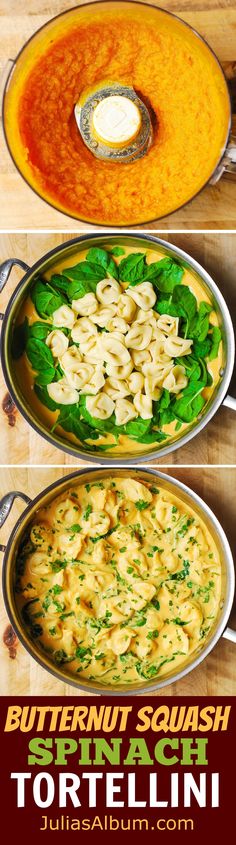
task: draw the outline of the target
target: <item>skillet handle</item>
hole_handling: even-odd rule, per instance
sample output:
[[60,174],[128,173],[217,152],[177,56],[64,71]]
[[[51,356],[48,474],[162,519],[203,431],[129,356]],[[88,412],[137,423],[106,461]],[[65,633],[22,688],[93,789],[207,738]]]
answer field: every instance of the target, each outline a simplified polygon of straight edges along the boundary
[[10,258],[5,261],[1,264],[0,265],[0,293],[3,289],[8,279],[13,266],[17,265],[18,266],[19,266],[26,272],[30,269],[28,265],[23,261],[19,259],[15,258]]
[[[23,492],[19,491],[12,491],[5,495],[0,499],[0,528],[2,527],[6,520],[11,510],[13,503],[16,498],[21,498],[27,505],[31,503],[31,498]],[[0,551],[4,552],[7,546],[0,544]]]
[[0,94],[2,102],[2,106],[4,102],[4,97],[8,87],[8,83],[10,82],[10,78],[13,72],[16,63],[16,59],[14,58],[15,59],[8,58],[5,65],[2,70],[0,81]]
[[224,156],[214,173],[210,180],[210,185],[214,185],[218,183],[222,176],[231,180],[232,181],[236,181],[236,135],[231,134],[228,145],[225,152]]
[[[1,264],[0,265],[0,292],[3,290],[8,279],[13,266],[20,266],[26,273],[30,269],[28,265],[23,261],[19,259],[11,258],[13,259],[8,259]],[[0,312],[0,320],[2,321],[4,318],[4,314]]]
[[232,410],[236,411],[236,398],[228,394],[224,399],[222,405],[229,408]]
[[216,169],[210,182],[211,186],[217,183],[222,176],[226,179],[233,181],[236,181],[236,124],[235,105],[236,83],[236,64],[234,60],[233,62],[223,63],[223,68],[228,85],[230,97],[233,105],[232,123],[232,127],[227,146],[223,157]]
[[231,627],[227,627],[223,633],[223,637],[227,639],[236,644],[236,631],[234,631]]

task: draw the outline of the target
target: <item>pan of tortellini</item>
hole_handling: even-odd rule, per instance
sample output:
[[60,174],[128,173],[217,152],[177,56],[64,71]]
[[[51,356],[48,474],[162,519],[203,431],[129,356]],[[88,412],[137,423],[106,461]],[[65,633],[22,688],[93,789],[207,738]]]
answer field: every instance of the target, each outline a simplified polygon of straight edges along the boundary
[[234,336],[229,312],[219,290],[204,270],[182,251],[150,236],[82,237],[58,247],[29,270],[13,296],[3,323],[2,344],[2,358],[4,373],[11,395],[30,424],[53,444],[78,457],[85,456],[94,462],[123,463],[124,459],[133,462],[164,455],[185,443],[207,423],[224,398],[231,376],[234,358]]
[[[3,579],[7,609],[14,628],[30,653],[48,670],[68,682],[85,689],[124,692],[160,687],[182,676],[201,661],[213,646],[225,628],[233,599],[234,587],[234,570],[232,556],[224,533],[214,515],[199,497],[183,484],[160,472],[137,469],[120,469],[111,475],[111,468],[78,471],[61,479],[42,492],[23,513],[10,539],[5,553]],[[5,500],[4,519],[9,506]],[[0,502],[0,515],[4,510]]]

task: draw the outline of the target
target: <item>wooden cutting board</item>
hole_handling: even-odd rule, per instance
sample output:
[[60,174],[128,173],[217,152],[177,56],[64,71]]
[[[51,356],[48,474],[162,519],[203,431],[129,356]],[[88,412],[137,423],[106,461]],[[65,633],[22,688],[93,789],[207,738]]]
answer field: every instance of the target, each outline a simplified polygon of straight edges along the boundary
[[[0,603],[0,658],[1,662],[0,695],[59,695],[72,695],[79,697],[82,693],[54,678],[29,657],[22,645],[18,643],[11,656],[4,642],[8,621],[2,597]],[[228,537],[232,550],[235,550],[236,540],[235,507],[236,489],[236,468],[219,468],[210,467],[204,468],[169,469],[169,474],[185,483],[201,496],[213,510],[220,521]],[[217,695],[223,696],[236,695],[236,686],[235,665],[236,645],[222,638],[215,648],[199,667],[180,681],[152,695],[204,696]],[[63,475],[67,474],[69,470],[48,468],[29,470],[25,468],[1,470],[1,495],[14,489],[23,490],[33,498],[45,487]],[[6,543],[12,529],[17,519],[23,511],[24,505],[20,500],[15,500],[11,514],[0,532],[0,543]],[[232,625],[236,625],[236,611],[231,616]]]
[[[8,464],[78,464],[83,463],[53,447],[32,430],[18,411],[12,409],[1,371],[0,373],[0,419],[1,449],[4,463]],[[184,249],[205,267],[215,280],[225,297],[236,327],[236,296],[235,275],[236,253],[236,234],[198,233],[167,234],[168,240]],[[186,445],[174,452],[169,457],[153,463],[196,464],[236,464],[235,421],[235,412],[222,406],[215,416],[200,434]],[[45,253],[61,243],[73,237],[73,233],[67,235],[51,234],[28,234],[0,234],[1,260],[14,256],[20,258],[31,265]],[[22,276],[22,270],[14,268],[7,284],[0,297],[0,311],[4,311],[11,293]],[[235,371],[231,387],[232,392],[236,393],[236,373]]]
[[[6,231],[17,228],[28,229],[38,229],[42,228],[58,230],[69,229],[73,231],[93,230],[95,227],[72,220],[49,206],[32,192],[20,176],[12,162],[4,142],[1,156],[0,219],[0,227]],[[208,42],[215,52],[229,77],[235,78],[235,38],[236,16],[235,0],[193,0],[152,0],[154,4],[173,12],[194,27]],[[179,229],[229,229],[236,228],[236,193],[235,182],[229,181],[223,178],[217,185],[205,188],[203,192],[183,209],[155,223],[149,224],[150,229],[158,230]],[[7,60],[15,58],[18,52],[33,33],[53,16],[76,5],[74,0],[48,0],[44,0],[40,3],[36,0],[27,0],[27,4],[22,0],[1,0],[0,21],[1,30],[0,51],[0,68],[5,78]],[[77,0],[77,6],[84,1]]]

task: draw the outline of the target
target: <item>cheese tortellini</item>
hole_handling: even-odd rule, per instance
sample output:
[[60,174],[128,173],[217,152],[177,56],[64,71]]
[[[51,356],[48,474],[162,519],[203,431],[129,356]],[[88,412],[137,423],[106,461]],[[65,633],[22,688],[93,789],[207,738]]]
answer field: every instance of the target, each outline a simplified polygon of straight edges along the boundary
[[[69,384],[70,385],[78,390],[82,389],[84,385],[92,379],[94,371],[94,369],[92,365],[81,362],[83,363],[78,363],[77,372],[69,370],[66,376]],[[59,385],[62,382],[58,382]]]
[[165,378],[162,384],[164,388],[168,390],[172,393],[177,393],[183,389],[187,386],[187,378],[185,374],[185,370],[183,366],[179,365],[175,365]]
[[104,356],[107,362],[112,366],[123,365],[127,364],[130,360],[130,354],[123,342],[123,336],[118,338],[115,333],[106,333],[103,340],[104,352]]
[[107,278],[97,283],[96,294],[98,301],[105,305],[109,305],[115,303],[117,303],[121,294],[121,287],[115,279],[111,278]]
[[48,393],[51,399],[56,403],[60,405],[72,405],[77,403],[79,399],[79,391],[67,382],[66,378],[62,378],[59,382],[53,382],[47,386]]
[[114,401],[119,398],[123,398],[130,394],[130,389],[128,380],[115,378],[113,377],[108,377],[106,380],[104,390]]
[[178,334],[179,323],[179,319],[180,318],[169,315],[161,315],[157,320],[157,326],[164,334],[177,336]]
[[61,306],[53,312],[53,325],[56,327],[64,327],[70,329],[72,329],[76,319],[74,311],[66,304]]
[[89,292],[79,299],[72,300],[72,309],[64,305],[53,314],[53,325],[70,326],[72,346],[63,331],[56,329],[49,334],[47,341],[54,357],[58,357],[64,376],[56,385],[48,385],[48,391],[51,398],[62,397],[62,404],[72,404],[79,400],[80,393],[86,395],[86,406],[88,413],[96,419],[106,420],[115,412],[115,425],[122,426],[138,417],[148,421],[153,415],[153,403],[159,400],[163,388],[176,395],[185,388],[188,382],[184,365],[175,362],[175,357],[180,358],[191,353],[192,340],[178,336],[179,318],[153,310],[156,302],[156,293],[151,281],[124,287],[110,276],[97,283],[96,292]]
[[115,410],[116,418],[117,425],[124,425],[126,424],[137,416],[137,412],[133,403],[128,400],[124,398],[119,398],[116,402]]
[[69,344],[69,340],[67,336],[61,331],[56,329],[49,333],[46,339],[47,346],[51,349],[54,358],[60,358],[67,349]]
[[73,345],[59,357],[60,364],[64,372],[77,372],[78,365],[82,362],[82,357],[78,347]]
[[114,410],[115,406],[113,401],[107,394],[99,392],[96,396],[92,397],[88,396],[86,406],[89,412],[93,417],[104,420],[109,418],[112,414]]
[[191,349],[193,341],[189,340],[176,336],[169,336],[165,341],[164,346],[164,350],[166,354],[170,357],[187,355],[191,353]]
[[150,325],[144,324],[139,324],[133,323],[132,327],[129,329],[128,333],[125,338],[125,343],[127,347],[132,349],[141,350],[145,349],[149,346],[152,336],[152,329]]
[[126,292],[127,295],[131,297],[138,306],[145,311],[147,311],[155,305],[156,299],[156,295],[153,286],[150,282],[145,282],[140,284],[135,287],[129,287]]
[[71,334],[72,340],[80,345],[86,344],[91,338],[97,334],[97,329],[89,318],[85,317],[80,317],[74,324]]
[[98,307],[96,313],[91,314],[91,321],[95,324],[102,328],[106,328],[109,322],[115,317],[116,313],[116,306],[112,305],[103,305]]
[[98,302],[96,296],[93,292],[89,292],[82,297],[76,300],[72,300],[72,307],[76,314],[82,316],[89,316],[95,313],[98,309]]
[[104,369],[98,366],[94,368],[93,374],[89,377],[88,381],[84,384],[81,390],[81,394],[97,394],[103,387],[105,383],[104,373]]
[[123,292],[119,298],[117,304],[117,316],[122,318],[129,324],[134,320],[136,313],[137,309],[136,304],[132,299],[127,298],[127,297]]
[[176,495],[176,488],[166,488],[155,475],[134,473],[109,476],[107,470],[86,475],[83,484],[75,480],[72,486],[37,510],[29,527],[17,563],[16,599],[23,622],[39,653],[46,652],[53,665],[65,664],[70,678],[79,677],[112,687],[131,684],[140,685],[175,673],[196,655],[211,635],[220,609],[221,597],[221,559],[213,536],[196,509]]
[[134,405],[140,416],[144,419],[151,419],[152,417],[152,398],[151,396],[147,394],[142,394],[140,390],[134,398]]

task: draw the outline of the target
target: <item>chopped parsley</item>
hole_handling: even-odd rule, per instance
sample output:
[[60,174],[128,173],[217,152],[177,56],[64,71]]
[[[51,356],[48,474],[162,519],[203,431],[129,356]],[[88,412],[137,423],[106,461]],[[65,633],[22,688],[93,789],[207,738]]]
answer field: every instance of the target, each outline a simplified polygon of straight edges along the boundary
[[65,569],[67,565],[67,561],[65,560],[61,560],[57,559],[51,563],[52,571],[57,572],[58,572],[62,569]]
[[82,530],[82,528],[77,522],[69,527],[68,531],[73,534],[78,533],[80,533]]
[[155,630],[151,631],[150,630],[148,634],[147,635],[147,639],[153,639],[158,637],[159,636],[159,632],[156,628]]
[[92,511],[92,507],[91,504],[88,504],[84,512],[83,516],[84,520],[88,520],[90,515]]
[[149,502],[142,500],[141,499],[136,502],[135,501],[135,506],[137,510],[141,511],[144,510],[149,507]]

